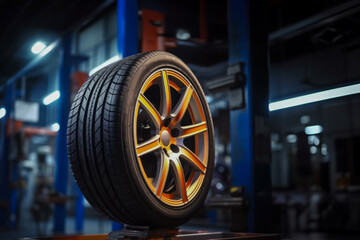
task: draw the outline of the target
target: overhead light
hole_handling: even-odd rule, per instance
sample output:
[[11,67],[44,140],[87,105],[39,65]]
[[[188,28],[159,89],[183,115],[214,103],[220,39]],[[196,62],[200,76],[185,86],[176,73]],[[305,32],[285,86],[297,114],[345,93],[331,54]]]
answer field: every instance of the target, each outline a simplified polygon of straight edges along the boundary
[[307,115],[302,115],[304,116],[301,116],[300,120],[301,124],[305,124],[304,125],[309,123],[311,121],[311,117]]
[[0,108],[0,119],[4,117],[6,114],[6,109],[4,108]]
[[59,123],[55,123],[51,125],[50,128],[52,131],[58,132],[60,130],[60,126]]
[[47,54],[53,49],[57,46],[57,44],[59,43],[55,42],[53,43],[48,46],[42,51],[41,51],[39,55],[41,56],[45,56]]
[[31,50],[33,54],[38,54],[44,50],[46,46],[43,42],[39,41],[37,42],[32,46]]
[[120,57],[117,55],[107,60],[98,66],[90,70],[89,73],[90,76],[102,68],[106,66],[119,60],[120,60]]
[[321,149],[322,156],[323,154],[324,156],[328,154],[327,147],[327,145],[326,144],[322,144]]
[[308,135],[315,135],[321,133],[323,131],[323,127],[320,125],[315,125],[311,126],[307,126],[305,129],[305,133]]
[[350,85],[348,86],[331,89],[330,90],[320,91],[315,93],[303,95],[304,96],[295,97],[279,101],[273,102],[269,104],[269,111],[273,111],[288,108],[302,105],[326,100],[341,97],[360,93],[360,84],[353,84],[355,85]]
[[310,153],[312,154],[316,154],[317,152],[317,147],[313,146],[311,146],[310,149]]
[[190,39],[191,35],[190,35],[189,31],[188,31],[184,29],[178,29],[176,33],[176,38],[180,40],[186,40]]
[[43,103],[44,105],[48,105],[53,102],[60,98],[60,92],[57,90],[47,96],[43,99]]
[[295,134],[288,134],[286,138],[289,143],[296,143],[297,141],[297,135]]

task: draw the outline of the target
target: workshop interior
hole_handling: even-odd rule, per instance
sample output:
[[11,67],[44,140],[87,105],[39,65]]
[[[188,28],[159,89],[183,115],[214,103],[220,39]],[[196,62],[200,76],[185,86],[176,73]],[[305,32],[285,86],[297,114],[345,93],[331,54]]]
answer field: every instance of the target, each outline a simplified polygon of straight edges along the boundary
[[140,239],[360,239],[360,0],[110,0],[67,1],[3,0],[0,4],[0,173],[0,239],[54,239]]

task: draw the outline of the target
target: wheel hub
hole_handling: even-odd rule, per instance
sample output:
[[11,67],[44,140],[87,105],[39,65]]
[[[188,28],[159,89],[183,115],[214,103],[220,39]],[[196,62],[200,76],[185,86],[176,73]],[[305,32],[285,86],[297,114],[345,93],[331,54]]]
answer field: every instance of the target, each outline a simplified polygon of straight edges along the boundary
[[164,146],[168,146],[170,143],[171,137],[169,132],[167,132],[169,131],[165,129],[161,132],[160,139],[161,141]]

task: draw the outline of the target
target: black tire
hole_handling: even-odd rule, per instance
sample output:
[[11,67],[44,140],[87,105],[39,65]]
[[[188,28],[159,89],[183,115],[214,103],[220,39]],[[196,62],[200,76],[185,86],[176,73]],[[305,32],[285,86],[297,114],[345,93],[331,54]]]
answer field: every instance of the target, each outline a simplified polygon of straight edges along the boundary
[[[98,211],[114,221],[132,225],[156,227],[168,227],[180,225],[189,220],[204,202],[210,186],[214,164],[214,153],[213,126],[210,112],[200,85],[196,78],[188,67],[178,58],[168,53],[159,51],[136,54],[111,64],[92,75],[84,84],[76,95],[70,111],[67,130],[67,142],[69,159],[73,175],[79,187],[90,204]],[[191,119],[200,118],[204,113],[206,125],[201,133],[195,131],[194,135],[189,135],[190,148],[186,142],[187,137],[183,137],[183,145],[176,149],[182,151],[184,146],[191,150],[197,148],[201,141],[206,152],[200,153],[205,160],[201,160],[206,168],[200,171],[194,168],[195,164],[179,155],[176,161],[171,158],[176,151],[172,151],[175,147],[171,144],[172,150],[159,147],[156,151],[142,155],[138,151],[141,145],[140,140],[134,141],[134,136],[138,139],[138,135],[143,133],[134,129],[148,129],[139,123],[140,114],[150,115],[145,111],[141,109],[140,98],[144,83],[150,75],[160,69],[167,74],[170,70],[182,75],[188,82],[195,95],[190,95],[190,101],[179,121],[173,123],[181,125],[191,109]],[[139,161],[143,164],[143,158],[149,158],[161,156],[160,160],[156,158],[156,169],[146,171],[155,171],[156,178],[146,177],[151,174],[141,172]],[[173,90],[174,86],[168,86],[169,96],[164,93],[159,98],[172,99],[174,94],[183,100],[182,89]],[[188,188],[180,181],[181,173],[186,184],[198,181],[196,191],[191,197],[187,195]],[[173,83],[176,79],[171,76],[163,75],[159,81],[163,84]],[[158,143],[170,147],[170,143],[165,141],[164,130]],[[170,170],[165,173],[163,163],[165,157]],[[181,104],[172,102],[171,111]],[[151,184],[156,184],[157,189],[158,193],[151,189]],[[170,135],[171,141],[175,140],[175,134]],[[178,163],[181,168],[171,168]],[[191,126],[200,125],[194,121]],[[198,102],[194,103],[193,99],[197,98]],[[197,134],[196,141],[192,140]],[[153,123],[149,123],[150,130]],[[185,191],[181,188],[185,186]]]

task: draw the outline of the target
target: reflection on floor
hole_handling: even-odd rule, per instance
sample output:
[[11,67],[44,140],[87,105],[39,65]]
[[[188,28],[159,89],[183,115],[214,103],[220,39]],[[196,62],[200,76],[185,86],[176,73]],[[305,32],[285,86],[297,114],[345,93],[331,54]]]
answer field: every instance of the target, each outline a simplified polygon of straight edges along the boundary
[[289,238],[286,239],[299,240],[356,240],[360,239],[360,235],[358,234],[342,234],[338,233],[334,234],[324,233],[313,232],[311,233],[295,233]]
[[[109,220],[94,218],[88,218],[85,220],[83,233],[76,232],[75,227],[75,222],[73,218],[68,218],[66,222],[66,235],[86,234],[87,235],[92,234],[107,233],[111,232],[112,224]],[[17,231],[5,232],[0,232],[0,239],[16,239],[21,238],[38,237],[36,223],[32,221],[22,221],[22,223]],[[51,220],[47,225],[43,225],[41,226],[45,236],[49,236],[52,235],[52,231],[53,227]]]
[[[107,233],[111,232],[111,222],[108,220],[96,218],[86,218],[84,225],[84,231],[81,233],[77,233],[74,227],[75,223],[74,219],[69,217],[66,223],[66,235],[73,235],[80,234],[85,235],[94,234]],[[308,240],[356,240],[360,239],[360,234],[342,234],[338,233],[334,234],[314,232],[308,233],[292,233],[287,236],[283,236],[282,239],[303,240],[303,239]],[[36,224],[31,220],[29,221],[22,221],[18,231],[4,232],[0,232],[0,239],[13,239],[35,237],[39,235],[37,235]],[[228,231],[226,225],[214,226],[207,226],[203,224],[195,225],[191,222],[182,226],[181,225],[181,229],[188,230],[196,230],[211,231],[215,232],[220,231],[224,232]],[[45,226],[47,235],[48,236],[52,235],[52,223],[51,221]]]

